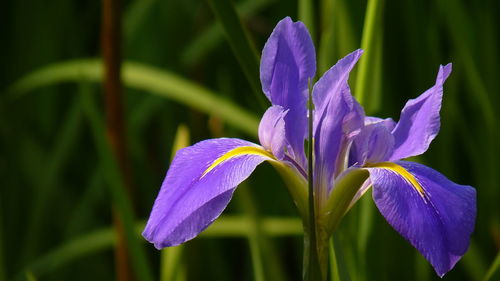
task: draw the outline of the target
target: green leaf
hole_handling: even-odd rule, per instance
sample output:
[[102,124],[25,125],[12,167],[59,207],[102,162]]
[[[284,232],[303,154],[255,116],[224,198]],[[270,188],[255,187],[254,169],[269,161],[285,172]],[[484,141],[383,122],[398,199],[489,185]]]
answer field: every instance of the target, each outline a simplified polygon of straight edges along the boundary
[[[219,117],[235,127],[251,135],[256,136],[259,121],[254,115],[226,100],[219,97],[214,93],[205,88],[168,71],[138,63],[130,62],[123,62],[122,79],[125,86],[156,94],[173,100],[199,110]],[[14,97],[18,97],[34,89],[64,82],[77,82],[83,79],[87,81],[102,82],[103,74],[102,61],[95,59],[83,59],[56,63],[41,68],[23,77],[13,84],[8,90]]]
[[226,36],[231,47],[246,76],[249,83],[255,95],[256,99],[264,110],[267,106],[261,90],[259,70],[259,56],[239,16],[231,0],[209,0],[210,5],[225,32]]

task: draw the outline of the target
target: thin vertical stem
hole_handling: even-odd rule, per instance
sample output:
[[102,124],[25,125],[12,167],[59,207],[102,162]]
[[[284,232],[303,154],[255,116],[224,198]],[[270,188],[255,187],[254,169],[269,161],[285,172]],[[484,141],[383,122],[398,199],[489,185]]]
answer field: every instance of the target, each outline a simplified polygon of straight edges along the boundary
[[321,280],[321,272],[318,253],[315,220],[315,200],[314,193],[313,170],[313,110],[311,82],[309,80],[308,114],[308,189],[309,215],[307,225],[304,236],[304,255],[305,253],[304,262],[304,280],[311,281]]
[[[121,82],[121,50],[120,46],[121,40],[121,24],[120,5],[119,0],[103,0],[102,13],[101,40],[104,62],[105,73],[104,86],[106,118],[106,132],[108,141],[117,160],[129,197],[132,191],[124,138],[124,125],[122,109]],[[124,227],[115,207],[113,205],[113,218],[118,240],[115,252],[117,280],[122,281],[128,281],[133,280],[124,231]]]

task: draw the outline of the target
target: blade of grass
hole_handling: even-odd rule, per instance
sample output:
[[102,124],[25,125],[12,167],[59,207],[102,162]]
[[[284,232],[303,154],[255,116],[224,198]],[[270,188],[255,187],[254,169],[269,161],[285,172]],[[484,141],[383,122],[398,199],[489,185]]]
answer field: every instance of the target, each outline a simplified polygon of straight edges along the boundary
[[352,14],[346,6],[345,0],[335,0],[334,10],[332,16],[335,20],[336,28],[334,32],[336,33],[335,39],[337,43],[338,54],[337,55],[342,57],[353,51],[359,44],[355,36],[357,34],[354,29],[352,22]]
[[259,56],[232,2],[227,0],[208,0],[210,5],[222,27],[225,33],[232,50],[241,66],[254,93],[257,101],[263,110],[268,106],[262,94],[260,83],[259,66]]
[[[22,280],[25,271],[30,271],[39,276],[43,276],[65,266],[74,261],[82,257],[102,251],[106,250],[114,246],[116,242],[116,237],[111,227],[97,230],[81,235],[63,243],[49,252],[39,257],[27,266],[23,271],[19,273],[16,280]],[[251,224],[247,216],[239,215],[225,215],[216,220],[212,225],[199,235],[199,239],[220,238],[244,238],[249,237]],[[263,233],[271,237],[295,236],[300,237],[303,232],[302,223],[299,218],[275,217],[263,217],[261,221],[262,229]],[[145,221],[133,224],[133,229],[138,237],[145,226]],[[143,238],[138,242],[147,243]]]
[[[257,130],[259,121],[254,115],[226,100],[219,97],[211,91],[203,87],[181,77],[173,73],[153,67],[138,63],[128,62],[123,62],[122,79],[125,86],[138,89],[165,97],[199,110],[206,113],[216,115],[235,127],[253,136],[257,136]],[[18,97],[34,89],[63,82],[77,82],[83,79],[94,82],[102,82],[102,61],[94,59],[83,59],[56,63],[46,66],[27,75],[15,82],[7,91],[14,97]]]
[[384,0],[369,0],[366,12],[361,43],[361,47],[364,51],[364,54],[359,63],[357,77],[355,87],[355,96],[360,103],[364,107],[366,112],[368,113],[372,112],[373,106],[372,101],[367,96],[368,91],[370,90],[369,85],[369,74],[377,72],[369,67],[375,64],[377,57],[376,48],[377,50],[377,37],[381,36],[383,7]]
[[335,64],[338,58],[342,57],[351,52],[355,49],[357,45],[354,38],[355,34],[352,27],[350,13],[345,6],[344,0],[321,0],[321,23],[320,44],[318,56],[318,66],[319,74],[323,73]]
[[316,38],[315,18],[314,5],[314,1],[310,0],[299,0],[298,3],[298,19],[304,23],[308,29],[314,43]]
[[134,217],[131,204],[125,192],[124,183],[120,173],[120,170],[116,162],[105,136],[105,130],[103,124],[102,118],[100,117],[92,97],[86,88],[90,86],[83,83],[82,88],[81,98],[84,105],[84,110],[89,123],[96,147],[100,160],[103,165],[105,178],[116,212],[123,224],[124,232],[128,250],[130,254],[132,264],[137,280],[152,281],[153,275],[148,262],[143,248],[139,243],[140,239],[134,229]]
[[496,256],[494,260],[488,270],[484,278],[484,281],[487,281],[492,280],[492,279],[496,272],[497,274],[500,267],[500,251],[499,251]]
[[[180,57],[180,60],[183,65],[192,66],[201,61],[205,57],[221,42],[224,37],[224,32],[219,21],[216,21],[211,24],[200,34],[194,37],[192,40],[183,51]],[[244,2],[236,4],[236,9],[243,19],[244,20],[275,2],[277,0],[248,0]]]
[[[229,237],[248,236],[250,231],[249,229],[250,221],[244,216],[230,216],[226,215],[212,224],[206,231],[202,232],[200,237]],[[263,217],[261,220],[261,226],[264,234],[271,237],[292,236],[300,236],[303,232],[302,221],[298,218]]]
[[330,261],[331,281],[351,281],[346,265],[344,256],[338,236],[338,234],[334,234],[330,240]]
[[322,0],[320,4],[321,6],[321,23],[320,42],[318,54],[318,75],[322,75],[322,73],[326,72],[334,63],[336,51],[335,47],[336,39],[337,41],[335,30],[335,16],[333,16],[335,11],[335,2],[339,2],[332,0]]

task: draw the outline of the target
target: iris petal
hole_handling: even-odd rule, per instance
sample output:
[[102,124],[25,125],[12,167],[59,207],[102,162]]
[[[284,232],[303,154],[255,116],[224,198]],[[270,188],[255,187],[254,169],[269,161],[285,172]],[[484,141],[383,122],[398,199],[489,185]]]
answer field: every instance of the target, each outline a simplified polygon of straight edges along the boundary
[[415,99],[408,101],[403,109],[401,113],[400,119],[393,131],[395,142],[395,148],[394,153],[390,159],[392,161],[402,159],[407,157],[414,156],[424,153],[428,148],[433,139],[436,137],[440,128],[440,118],[439,113],[441,106],[443,91],[443,84],[451,72],[451,63],[445,66],[441,66],[434,86]]
[[222,138],[203,141],[192,146],[179,150],[175,157],[163,183],[144,231],[142,235],[159,249],[180,244],[193,238],[211,224],[221,213],[228,204],[237,185],[246,179],[260,163],[266,160],[274,160],[273,156],[259,146],[249,142],[237,139]]
[[378,164],[370,169],[370,179],[373,185],[373,198],[379,210],[391,226],[412,244],[432,265],[439,276],[443,276],[447,272],[451,270],[468,248],[471,234],[473,230],[476,214],[476,192],[473,187],[455,184],[433,169],[417,163],[400,161],[390,165]]
[[301,22],[294,22],[288,17],[278,23],[265,45],[262,54],[260,69],[260,75],[263,91],[266,95],[273,105],[278,105],[289,111],[285,119],[285,123],[292,125],[286,127],[286,137],[291,147],[289,153],[294,158],[303,164],[305,163],[304,144],[307,130],[306,108],[308,91],[308,80],[314,77],[316,69],[316,62],[314,45],[305,25]]
[[394,142],[394,138],[388,129],[385,120],[380,122],[374,123],[364,126],[360,133],[355,137],[350,153],[350,165],[358,164],[362,166],[366,163],[373,163],[387,161],[393,152]]
[[341,162],[346,158],[342,156],[343,152],[348,153],[349,139],[353,136],[353,132],[363,127],[364,113],[361,107],[352,96],[347,82],[350,72],[362,54],[362,50],[357,50],[339,61],[323,75],[315,85],[313,91],[313,100],[315,108],[314,119],[314,133],[316,160],[315,177],[320,185],[327,185],[329,190],[331,183],[331,178],[342,164]]
[[[324,110],[325,111],[328,104],[332,99],[336,100],[344,88],[348,87],[347,83],[350,72],[356,64],[363,52],[360,48],[341,59],[327,71],[324,74],[314,86],[313,96],[313,100],[315,107],[316,114],[319,116],[323,115]],[[316,118],[314,119],[318,120],[320,119]]]
[[271,151],[275,157],[281,160],[284,158],[285,149],[288,144],[286,140],[285,131],[285,123],[284,118],[288,112],[280,106],[276,105],[270,107],[265,113],[261,120],[258,131],[259,135],[259,139],[261,144],[266,150]]

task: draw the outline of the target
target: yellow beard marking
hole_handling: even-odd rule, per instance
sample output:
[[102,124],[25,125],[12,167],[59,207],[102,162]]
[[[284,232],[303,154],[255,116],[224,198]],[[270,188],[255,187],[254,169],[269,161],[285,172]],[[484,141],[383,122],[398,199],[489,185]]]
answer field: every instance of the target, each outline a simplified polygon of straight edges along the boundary
[[242,147],[238,147],[232,150],[231,150],[215,160],[204,172],[201,177],[201,178],[211,171],[217,166],[225,161],[230,159],[234,157],[245,155],[256,155],[263,156],[269,158],[273,160],[277,159],[269,152],[259,147],[249,146],[244,146]]
[[422,198],[426,199],[426,194],[424,189],[413,175],[409,173],[406,169],[401,166],[391,162],[380,162],[382,163],[369,164],[365,165],[366,167],[379,168],[390,170],[396,173],[402,177],[409,183],[410,183],[413,187],[419,194]]

